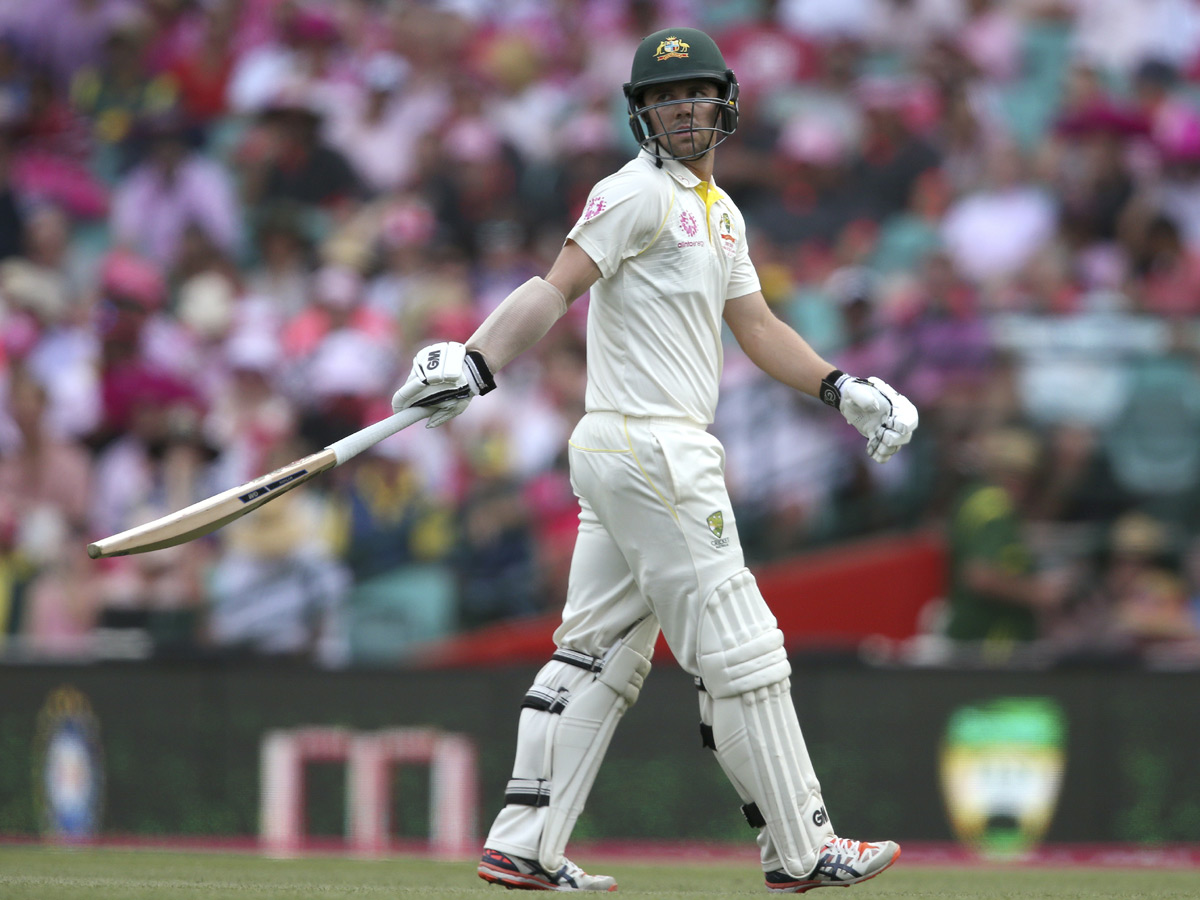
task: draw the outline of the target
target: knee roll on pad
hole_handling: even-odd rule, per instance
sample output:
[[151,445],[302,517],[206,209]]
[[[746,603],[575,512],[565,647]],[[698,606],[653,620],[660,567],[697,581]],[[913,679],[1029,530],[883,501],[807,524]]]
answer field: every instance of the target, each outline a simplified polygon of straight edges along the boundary
[[[645,633],[635,639],[641,642],[641,646],[623,641],[616,644],[605,657],[596,679],[610,688],[624,699],[627,708],[635,704],[650,668],[650,662],[659,628],[655,625],[652,630],[653,634],[647,644]],[[634,631],[629,636],[634,638]]]
[[566,843],[582,809],[621,715],[635,702],[651,665],[650,659],[659,630],[657,620],[651,617],[639,623],[601,658],[560,648],[538,675],[523,701],[515,767],[505,795],[506,804],[488,838],[488,847],[525,856],[534,855],[548,871],[559,869]]
[[699,621],[697,665],[706,690],[715,698],[731,697],[787,679],[791,672],[784,645],[784,639],[750,572],[744,568],[716,589],[706,602]]

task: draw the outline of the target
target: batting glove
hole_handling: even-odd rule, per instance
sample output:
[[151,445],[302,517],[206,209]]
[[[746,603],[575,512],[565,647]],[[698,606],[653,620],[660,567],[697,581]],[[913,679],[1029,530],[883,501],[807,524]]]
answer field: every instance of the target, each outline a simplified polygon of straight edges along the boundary
[[820,399],[839,410],[850,424],[868,439],[867,453],[877,462],[884,463],[894,455],[899,448],[910,441],[918,423],[918,412],[912,403],[879,378],[873,376],[867,379],[855,378],[835,369],[821,382]]
[[416,354],[409,378],[393,395],[392,406],[394,413],[415,406],[436,408],[425,427],[437,427],[462,413],[474,396],[486,393],[495,388],[494,379],[482,355],[475,351],[467,351],[463,344],[456,342],[444,342],[428,346]]

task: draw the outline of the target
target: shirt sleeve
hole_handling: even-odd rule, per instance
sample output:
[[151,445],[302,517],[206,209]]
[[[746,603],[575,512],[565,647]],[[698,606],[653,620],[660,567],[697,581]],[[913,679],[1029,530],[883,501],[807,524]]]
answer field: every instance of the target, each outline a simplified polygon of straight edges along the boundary
[[604,277],[610,277],[624,260],[638,255],[648,247],[663,227],[671,205],[671,192],[661,181],[636,170],[624,169],[598,183],[593,189],[579,219],[568,235],[595,263]]
[[748,243],[744,219],[738,214],[735,221],[736,235],[736,248],[730,272],[730,277],[725,299],[732,299],[750,294],[761,289],[761,283],[749,254]]

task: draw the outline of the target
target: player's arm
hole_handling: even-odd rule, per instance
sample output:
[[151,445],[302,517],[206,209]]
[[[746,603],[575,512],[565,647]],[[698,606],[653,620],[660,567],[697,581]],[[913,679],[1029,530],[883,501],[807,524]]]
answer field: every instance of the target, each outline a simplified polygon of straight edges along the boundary
[[760,290],[727,300],[724,310],[724,318],[742,349],[756,366],[777,380],[835,407],[868,441],[867,452],[876,461],[885,462],[902,446],[910,441],[918,422],[918,414],[912,403],[878,378],[861,379],[846,375],[825,360],[797,333],[770,310]]
[[533,277],[512,291],[484,321],[466,343],[444,342],[424,348],[417,354],[408,381],[392,396],[393,411],[415,406],[436,406],[427,427],[435,427],[462,413],[473,397],[495,389],[494,374],[538,341],[566,311],[571,302],[589,288],[600,276],[599,269],[587,254],[572,241],[567,241],[546,278]]
[[819,396],[822,379],[835,368],[825,360],[795,331],[771,312],[760,290],[749,294],[729,300],[725,303],[724,318],[739,345],[755,365],[777,380],[795,389],[815,397]]
[[545,278],[535,277],[515,289],[487,318],[466,343],[468,350],[480,353],[493,372],[500,370],[517,356],[535,344],[567,310],[569,304],[591,287],[601,274],[593,260],[573,241],[567,240]]
[[625,169],[597,183],[583,212],[545,278],[535,277],[516,288],[485,320],[465,344],[449,343],[425,348],[417,353],[409,379],[393,397],[393,410],[419,405],[437,407],[428,425],[437,426],[464,411],[471,398],[495,388],[494,374],[538,341],[568,309],[570,303],[588,289],[598,278],[611,274],[625,257],[643,248],[664,224],[670,194],[648,173]]

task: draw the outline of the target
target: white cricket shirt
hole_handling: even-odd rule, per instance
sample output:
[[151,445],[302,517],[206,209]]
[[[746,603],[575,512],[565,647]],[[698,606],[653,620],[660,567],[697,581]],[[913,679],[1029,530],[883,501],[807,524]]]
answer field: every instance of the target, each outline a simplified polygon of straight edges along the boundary
[[750,294],[761,287],[749,257],[744,219],[732,201],[714,185],[703,183],[680,162],[667,160],[659,169],[652,154],[644,152],[593,188],[581,217],[568,235],[597,264],[602,276],[591,288],[588,318],[586,410],[611,411],[634,416],[684,417],[706,426],[713,421],[722,366],[722,313],[726,300]]

